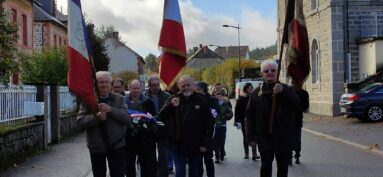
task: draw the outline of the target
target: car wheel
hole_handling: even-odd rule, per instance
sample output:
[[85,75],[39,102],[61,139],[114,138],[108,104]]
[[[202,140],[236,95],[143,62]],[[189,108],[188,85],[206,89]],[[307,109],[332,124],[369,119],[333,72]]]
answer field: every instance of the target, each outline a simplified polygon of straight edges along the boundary
[[377,105],[373,105],[371,106],[367,109],[366,114],[367,118],[371,121],[378,121],[382,120],[383,116],[383,111],[381,107]]

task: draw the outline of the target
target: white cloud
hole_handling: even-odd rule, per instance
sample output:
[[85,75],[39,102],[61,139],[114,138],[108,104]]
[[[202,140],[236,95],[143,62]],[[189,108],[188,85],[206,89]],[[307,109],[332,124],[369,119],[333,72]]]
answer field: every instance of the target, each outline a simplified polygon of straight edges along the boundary
[[[83,10],[87,16],[96,26],[107,25],[114,25],[119,32],[122,38],[128,46],[143,56],[146,56],[149,52],[157,54],[159,53],[157,46],[162,22],[163,6],[163,1],[157,0],[82,0]],[[193,5],[192,1],[180,1],[181,14],[183,21],[187,45],[188,49],[203,44],[212,44],[225,46],[238,45],[237,30],[233,28],[223,28],[222,25],[227,24],[236,26],[238,22],[234,17],[221,13],[216,13],[212,16],[208,16],[197,7]],[[275,17],[266,17],[254,10],[245,8],[241,11],[239,24],[241,28],[240,33],[241,41],[241,45],[247,45],[252,49],[259,47],[264,47],[274,43],[276,39],[276,21]],[[58,7],[62,6],[66,9],[66,0],[58,0]]]

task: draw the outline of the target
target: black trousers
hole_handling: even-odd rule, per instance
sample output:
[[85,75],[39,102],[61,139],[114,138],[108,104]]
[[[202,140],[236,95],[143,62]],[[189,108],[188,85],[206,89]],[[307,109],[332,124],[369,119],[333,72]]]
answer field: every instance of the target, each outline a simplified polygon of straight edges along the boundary
[[140,169],[141,177],[156,177],[157,175],[157,170],[156,149],[156,145],[154,139],[146,139],[144,140],[132,140],[128,141],[126,149],[126,156],[125,156],[127,161],[126,170],[126,177],[136,177],[136,163],[138,159],[138,161],[140,165]]
[[262,151],[261,153],[260,151],[261,158],[261,162],[262,162],[261,166],[260,175],[262,177],[272,177],[272,164],[275,156],[276,159],[277,165],[277,177],[287,177],[288,175],[288,162],[291,158],[291,152],[280,152],[266,151]]
[[[241,127],[243,138],[243,143],[245,154],[245,155],[249,156],[249,142],[247,140],[246,126],[244,122],[243,124],[241,123],[242,125],[242,129]],[[252,147],[252,155],[255,156],[257,155],[256,146],[254,147]]]
[[200,176],[202,177],[203,175],[204,170],[203,169],[203,165],[204,163],[205,164],[207,177],[214,177],[215,175],[215,169],[213,159],[213,150],[209,149],[207,152],[203,153],[202,152],[202,157],[201,161],[204,160],[203,161],[203,164],[202,162],[201,163],[201,167],[200,165],[201,171],[200,169],[201,174]]
[[125,173],[126,157],[125,159],[126,154],[126,150],[125,147],[123,147],[108,153],[90,153],[91,162],[93,175],[95,177],[105,177],[107,169],[106,168],[106,161],[108,162],[108,166],[110,171],[110,176],[113,177],[124,177]]
[[160,138],[157,143],[158,159],[158,177],[167,177],[169,176],[168,167],[168,158],[169,144],[169,140],[168,140],[165,138]]
[[226,126],[217,126],[215,130],[215,134],[213,140],[213,147],[215,155],[217,160],[219,160],[224,157],[225,153],[224,150],[226,135]]

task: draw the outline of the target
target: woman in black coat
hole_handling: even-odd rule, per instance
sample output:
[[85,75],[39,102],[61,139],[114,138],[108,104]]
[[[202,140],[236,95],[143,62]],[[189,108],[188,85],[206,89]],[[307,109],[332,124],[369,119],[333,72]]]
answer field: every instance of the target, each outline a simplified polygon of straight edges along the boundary
[[[244,95],[240,95],[235,106],[235,121],[234,126],[238,127],[237,128],[242,130],[244,151],[245,151],[244,158],[247,159],[249,158],[249,144],[247,140],[246,131],[245,121],[246,113],[245,115],[247,105],[251,94],[253,90],[253,87],[251,83],[246,83],[244,86],[242,92],[243,90]],[[255,160],[260,158],[257,154],[256,147],[255,145],[253,148],[252,146],[252,155],[253,155],[252,159]]]

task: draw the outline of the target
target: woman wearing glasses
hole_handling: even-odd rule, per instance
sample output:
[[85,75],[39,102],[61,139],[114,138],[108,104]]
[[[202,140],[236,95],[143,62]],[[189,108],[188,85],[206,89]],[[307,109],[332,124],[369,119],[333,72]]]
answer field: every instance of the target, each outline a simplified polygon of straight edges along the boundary
[[[272,163],[275,156],[277,163],[277,177],[288,177],[288,163],[291,158],[291,152],[294,146],[295,124],[294,114],[299,110],[299,100],[296,94],[293,93],[291,88],[284,84],[278,82],[277,75],[277,68],[278,66],[276,62],[270,60],[262,62],[261,69],[264,83],[252,92],[246,111],[246,120],[248,140],[251,145],[255,145],[256,141],[260,152],[262,162],[260,171],[261,177],[272,177]],[[272,124],[270,122],[272,108],[273,96],[276,100],[276,104],[275,115]]]

